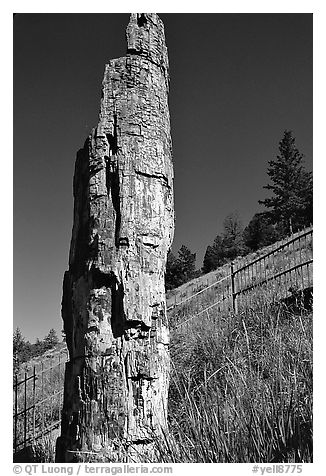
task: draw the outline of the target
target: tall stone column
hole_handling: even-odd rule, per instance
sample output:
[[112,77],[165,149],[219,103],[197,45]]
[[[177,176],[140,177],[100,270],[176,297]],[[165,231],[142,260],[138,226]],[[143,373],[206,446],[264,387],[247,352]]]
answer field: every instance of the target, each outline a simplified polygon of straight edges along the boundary
[[77,155],[74,179],[74,220],[68,270],[64,275],[62,313],[70,359],[66,367],[64,402],[61,434],[57,443],[57,462],[65,462],[91,459],[97,461],[141,460],[150,451],[153,437],[166,427],[167,397],[169,378],[169,339],[166,309],[164,277],[167,253],[172,243],[174,227],[173,188],[173,174],[168,101],[169,73],[163,23],[156,14],[131,14],[127,30],[127,55],[110,61],[105,67],[99,122]]

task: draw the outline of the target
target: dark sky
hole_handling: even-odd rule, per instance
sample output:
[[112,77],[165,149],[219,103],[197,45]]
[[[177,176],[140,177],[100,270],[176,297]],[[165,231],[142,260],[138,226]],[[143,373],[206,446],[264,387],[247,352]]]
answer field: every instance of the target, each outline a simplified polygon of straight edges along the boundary
[[[237,210],[246,226],[255,212],[262,210],[257,201],[267,196],[262,187],[267,183],[267,162],[276,157],[278,144],[285,128],[293,130],[299,150],[304,153],[307,169],[312,169],[312,14],[161,14],[165,27],[170,62],[171,90],[169,96],[174,157],[176,226],[173,250],[177,251],[183,243],[197,254],[197,267],[201,266],[205,249],[221,231],[224,217]],[[125,30],[129,16],[124,14],[16,14],[14,20],[14,326],[18,325],[27,339],[43,338],[52,326],[60,333],[62,327],[60,313],[63,272],[67,269],[72,223],[72,180],[76,153],[93,127],[97,124],[104,66],[110,58],[124,56],[126,51]]]

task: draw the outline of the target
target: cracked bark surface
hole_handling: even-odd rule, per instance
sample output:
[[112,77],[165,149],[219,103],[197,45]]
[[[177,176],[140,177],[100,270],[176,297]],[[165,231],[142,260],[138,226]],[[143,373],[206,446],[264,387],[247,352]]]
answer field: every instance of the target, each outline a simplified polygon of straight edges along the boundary
[[61,435],[57,442],[57,462],[64,462],[85,460],[85,455],[91,452],[93,461],[140,461],[151,450],[153,435],[166,427],[167,397],[169,377],[168,325],[166,311],[164,277],[167,253],[172,243],[174,227],[172,154],[168,102],[168,60],[163,23],[156,14],[131,14],[127,30],[127,53],[125,57],[111,60],[105,67],[99,122],[77,155],[74,178],[74,220],[69,260],[69,270],[65,273],[63,287],[62,314],[70,358],[66,368],[64,401]]

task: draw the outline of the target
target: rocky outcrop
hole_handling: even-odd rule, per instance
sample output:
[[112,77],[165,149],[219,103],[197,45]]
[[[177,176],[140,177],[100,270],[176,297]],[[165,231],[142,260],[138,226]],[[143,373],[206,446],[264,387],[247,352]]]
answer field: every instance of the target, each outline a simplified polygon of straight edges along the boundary
[[94,461],[141,460],[146,452],[150,452],[153,437],[166,427],[167,396],[169,376],[168,326],[166,311],[164,277],[167,253],[172,243],[174,223],[172,180],[173,176],[168,99],[169,73],[163,23],[156,14],[132,14],[127,29],[127,53],[125,57],[111,60],[106,66],[104,75],[99,123],[77,155],[74,179],[74,220],[68,270],[64,275],[62,313],[70,359],[66,368],[64,404],[61,435],[57,443],[57,461],[73,461],[84,460],[90,452]]

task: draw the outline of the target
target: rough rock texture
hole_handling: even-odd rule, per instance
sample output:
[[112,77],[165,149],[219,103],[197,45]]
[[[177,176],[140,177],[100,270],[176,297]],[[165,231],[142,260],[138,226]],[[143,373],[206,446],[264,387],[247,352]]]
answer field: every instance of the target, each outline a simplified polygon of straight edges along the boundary
[[69,262],[69,268],[64,277],[62,311],[70,358],[66,368],[65,391],[61,436],[57,443],[57,462],[85,460],[87,452],[94,453],[92,460],[122,460],[127,450],[128,460],[140,460],[150,448],[153,435],[166,427],[167,395],[169,376],[168,327],[166,311],[164,277],[167,253],[172,243],[174,224],[172,180],[173,176],[168,99],[168,60],[163,23],[156,14],[132,14],[127,29],[127,56],[109,61],[105,68],[99,122],[77,155],[74,180],[74,221]]

